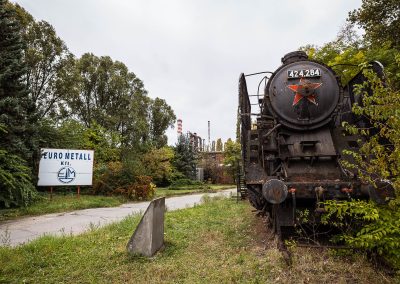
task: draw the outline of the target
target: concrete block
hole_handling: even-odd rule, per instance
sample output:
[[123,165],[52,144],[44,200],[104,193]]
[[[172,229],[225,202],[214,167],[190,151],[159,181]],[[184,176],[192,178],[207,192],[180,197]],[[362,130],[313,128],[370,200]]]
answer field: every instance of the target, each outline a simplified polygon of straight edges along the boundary
[[165,197],[156,199],[151,202],[148,207],[135,231],[129,241],[127,245],[127,249],[129,253],[135,254],[139,254],[150,257],[154,255],[159,249],[163,247],[164,243],[164,223],[165,201]]

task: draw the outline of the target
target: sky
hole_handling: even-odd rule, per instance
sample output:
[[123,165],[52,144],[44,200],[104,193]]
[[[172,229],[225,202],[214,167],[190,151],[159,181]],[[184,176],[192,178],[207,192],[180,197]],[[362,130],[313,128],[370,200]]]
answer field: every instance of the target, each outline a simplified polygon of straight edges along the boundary
[[[229,0],[113,0],[15,0],[38,20],[45,20],[54,26],[59,37],[63,39],[70,51],[78,57],[87,52],[91,52],[98,56],[109,55],[115,60],[121,61],[143,81],[150,98],[159,97],[166,100],[173,109],[177,117],[183,120],[183,132],[196,132],[207,141],[207,121],[211,122],[211,141],[220,138],[225,141],[229,138],[235,138],[238,95],[238,81],[240,73],[248,74],[263,71],[273,71],[281,64],[280,60],[287,53],[307,44],[320,45],[333,40],[345,22],[348,12],[361,6],[361,0],[253,0],[249,1]],[[256,94],[258,82],[262,77],[251,77],[248,83],[249,94]],[[167,131],[170,146],[176,144],[176,127]]]

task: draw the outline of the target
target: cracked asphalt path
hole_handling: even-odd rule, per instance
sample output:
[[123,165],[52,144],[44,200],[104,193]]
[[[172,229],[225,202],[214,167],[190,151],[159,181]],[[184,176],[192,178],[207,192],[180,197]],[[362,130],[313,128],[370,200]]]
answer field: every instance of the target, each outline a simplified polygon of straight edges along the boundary
[[[0,223],[0,245],[7,245],[16,246],[20,244],[26,243],[39,237],[45,235],[79,234],[87,230],[92,226],[102,226],[114,222],[119,221],[128,216],[133,214],[137,214],[145,211],[150,202],[139,202],[137,203],[130,203],[124,204],[118,207],[104,208],[96,208],[80,210],[70,212],[49,214],[6,221]],[[188,195],[166,198],[166,206],[169,211],[174,210],[188,208],[201,203],[201,198],[205,195],[212,196],[229,196],[237,190],[234,187],[233,189],[223,190],[216,193],[207,193]]]

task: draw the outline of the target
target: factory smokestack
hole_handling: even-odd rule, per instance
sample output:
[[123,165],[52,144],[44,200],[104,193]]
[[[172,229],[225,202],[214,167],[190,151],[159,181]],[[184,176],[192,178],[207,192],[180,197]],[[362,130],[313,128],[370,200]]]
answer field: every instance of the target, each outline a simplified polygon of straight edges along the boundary
[[182,119],[178,119],[177,122],[177,132],[178,136],[182,135]]

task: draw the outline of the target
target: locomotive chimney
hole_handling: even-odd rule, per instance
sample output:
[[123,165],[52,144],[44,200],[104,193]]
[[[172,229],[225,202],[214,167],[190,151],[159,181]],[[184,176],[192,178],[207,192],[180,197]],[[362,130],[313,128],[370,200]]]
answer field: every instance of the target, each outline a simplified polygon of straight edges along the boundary
[[300,61],[308,60],[308,56],[307,56],[306,52],[302,51],[296,51],[288,53],[281,59],[281,60],[283,64],[287,64],[295,62]]

